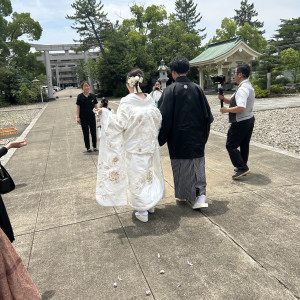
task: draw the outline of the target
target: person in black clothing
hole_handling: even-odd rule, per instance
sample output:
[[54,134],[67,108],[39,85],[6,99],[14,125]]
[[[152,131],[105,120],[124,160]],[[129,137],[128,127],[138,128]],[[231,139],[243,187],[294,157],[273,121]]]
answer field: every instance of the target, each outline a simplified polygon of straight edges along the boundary
[[[14,240],[14,235],[12,227],[3,201],[1,195],[0,196],[0,226],[3,231],[12,243]],[[0,151],[0,157],[4,156],[8,151],[11,148],[19,148],[27,145],[27,142],[25,138],[24,140],[23,140],[19,142],[11,142],[6,145],[6,146],[1,148]]]
[[76,100],[77,110],[77,123],[81,125],[84,138],[84,142],[88,153],[93,151],[90,149],[90,145],[89,132],[90,132],[92,138],[92,142],[94,151],[97,151],[96,123],[95,116],[92,109],[97,108],[98,102],[95,95],[90,93],[90,85],[87,81],[83,81],[81,85],[83,92],[77,96],[77,102]]
[[210,131],[210,126],[213,121],[213,117],[207,100],[200,86],[190,81],[186,76],[189,70],[189,62],[187,58],[179,56],[174,58],[169,65],[175,82],[167,87],[164,91],[158,103],[158,107],[162,115],[162,124],[158,138],[160,146],[167,143],[169,151],[173,173],[175,192],[175,197],[182,200],[187,200],[193,204],[193,209],[197,209],[207,207],[206,198],[206,187],[205,164],[204,152]]

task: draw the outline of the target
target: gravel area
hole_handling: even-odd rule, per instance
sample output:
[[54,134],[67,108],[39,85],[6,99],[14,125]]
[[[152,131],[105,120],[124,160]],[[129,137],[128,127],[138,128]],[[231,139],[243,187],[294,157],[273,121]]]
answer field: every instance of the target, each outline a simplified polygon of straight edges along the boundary
[[[282,109],[261,111],[255,112],[255,125],[251,140],[262,144],[289,151],[293,153],[300,154],[300,130],[299,132],[300,124],[300,108],[288,108]],[[228,115],[214,115],[214,121],[211,128],[212,130],[226,134],[229,128]]]
[[[25,105],[13,106],[0,108],[0,128],[8,128],[12,127],[17,129],[18,131],[27,127],[35,117],[46,104],[44,103],[38,103],[40,104]],[[16,139],[16,136],[10,136],[8,137],[0,138],[0,146],[5,146],[8,142]]]
[[[255,117],[256,119],[254,131],[252,137],[252,141],[292,152],[293,153],[300,154],[300,107],[290,108],[259,111],[255,112]],[[31,105],[0,108],[0,128],[15,127],[26,128],[46,103],[40,103]],[[212,130],[226,134],[229,126],[227,114],[223,115],[219,114],[214,114],[214,121],[212,125]],[[207,98],[211,106],[212,105],[219,105],[219,99],[214,95],[208,95]],[[10,141],[15,139],[17,136],[12,136],[7,138],[0,138],[0,146],[4,145]]]
[[[300,107],[293,108],[287,108],[268,110],[254,112],[255,118],[255,125],[251,140],[262,144],[289,151],[293,153],[300,154]],[[215,113],[211,129],[221,133],[226,134],[230,125],[228,122],[228,114]],[[214,95],[208,95],[207,99],[210,105],[213,106],[217,105],[219,108],[220,104],[219,99]],[[255,100],[259,102],[259,99]],[[231,94],[225,95],[230,96]]]

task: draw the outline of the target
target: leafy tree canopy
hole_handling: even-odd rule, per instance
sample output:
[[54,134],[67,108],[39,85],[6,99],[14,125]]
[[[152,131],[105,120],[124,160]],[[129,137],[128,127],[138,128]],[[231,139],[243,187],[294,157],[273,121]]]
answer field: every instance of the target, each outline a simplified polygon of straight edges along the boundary
[[300,16],[299,18],[285,19],[281,19],[281,24],[279,25],[279,29],[275,30],[278,32],[272,37],[275,39],[274,43],[279,49],[283,49],[292,48],[295,50],[300,51]]
[[284,50],[280,53],[280,57],[282,62],[286,68],[286,69],[291,71],[295,84],[300,76],[300,52],[293,49],[294,48],[289,48]]
[[0,13],[1,17],[5,16],[4,17],[8,16],[12,13],[12,9],[11,2],[10,0],[0,0]]
[[76,30],[80,37],[76,42],[79,42],[83,45],[77,49],[80,50],[87,50],[94,47],[99,47],[102,55],[108,65],[109,61],[104,49],[104,43],[106,39],[108,29],[111,27],[111,24],[107,18],[107,13],[103,12],[103,5],[101,1],[91,0],[78,0],[70,5],[75,9],[75,13],[73,16],[67,15],[66,18],[74,21],[74,25],[70,27]]
[[215,36],[208,42],[211,43],[219,42],[223,41],[236,37],[237,27],[237,23],[232,19],[227,17],[223,19],[221,25],[221,29],[216,29],[216,36]]
[[[185,28],[188,33],[192,33],[197,34],[202,32],[206,30],[206,28],[199,29],[197,30],[195,29],[197,25],[202,19],[201,13],[197,13],[197,4],[194,3],[193,0],[176,0],[175,3],[175,9],[176,13],[174,14],[177,19],[185,24]],[[201,36],[201,40],[205,39],[206,38],[206,34],[205,34]]]
[[210,43],[219,42],[223,41],[240,36],[241,36],[246,43],[255,50],[260,51],[266,47],[267,43],[266,39],[263,37],[255,27],[251,27],[247,22],[241,27],[239,29],[236,22],[233,19],[225,18],[222,20],[221,29],[216,29],[216,35],[208,42]]
[[258,51],[260,51],[264,49],[267,45],[267,42],[265,38],[261,35],[256,27],[252,27],[246,22],[242,27],[237,30],[237,35],[242,36],[244,40],[249,46]]
[[[2,95],[0,101],[5,101],[13,103],[23,101],[31,101],[35,93],[35,88],[31,86],[31,80],[40,75],[44,70],[42,62],[37,62],[36,58],[37,54],[30,53],[30,44],[25,42],[21,38],[25,35],[30,40],[38,40],[42,34],[42,29],[39,23],[35,21],[30,17],[30,13],[17,13],[12,11],[11,0],[0,0],[0,60],[1,64],[0,69],[0,74],[3,75],[1,79],[2,83],[1,88]],[[9,16],[9,20],[5,19]],[[24,97],[22,97],[22,93],[24,93]],[[22,89],[22,92],[18,91]]]
[[[245,23],[247,23],[252,27],[254,27],[258,29],[263,28],[264,24],[264,22],[260,22],[257,20],[251,20],[255,17],[259,15],[258,14],[254,8],[254,3],[250,4],[248,4],[248,0],[242,0],[240,9],[235,9],[236,14],[234,17],[234,19],[239,27],[243,27]],[[265,33],[264,29],[263,31],[259,31],[260,35]]]

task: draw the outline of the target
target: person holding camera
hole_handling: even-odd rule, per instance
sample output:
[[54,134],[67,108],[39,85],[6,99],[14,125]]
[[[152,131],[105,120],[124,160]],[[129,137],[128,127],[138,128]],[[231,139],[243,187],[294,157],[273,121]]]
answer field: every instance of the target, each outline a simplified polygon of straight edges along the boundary
[[230,97],[225,97],[224,94],[218,96],[219,99],[230,105],[227,107],[221,107],[220,111],[222,114],[229,113],[229,121],[231,125],[228,131],[227,137],[226,146],[228,152],[232,163],[235,168],[234,171],[236,172],[232,177],[232,179],[238,179],[250,173],[250,170],[247,164],[249,155],[249,145],[254,126],[255,119],[254,117],[253,108],[255,97],[255,92],[248,78],[250,74],[250,66],[246,64],[243,64],[236,67],[234,74],[235,80],[238,86],[234,94]]
[[175,192],[175,197],[186,200],[192,203],[193,209],[197,209],[207,207],[206,198],[206,187],[205,164],[204,150],[210,131],[210,125],[213,121],[213,117],[207,100],[200,86],[190,81],[186,76],[189,70],[189,62],[186,57],[180,56],[174,58],[169,65],[175,82],[167,87],[164,91],[158,105],[162,115],[162,124],[158,138],[160,146],[167,143],[171,160],[171,164],[173,172]]
[[154,84],[153,89],[151,93],[151,97],[152,97],[155,103],[156,107],[158,106],[158,102],[161,97],[162,93],[161,86],[161,82],[162,81],[158,80],[155,82],[155,86]]

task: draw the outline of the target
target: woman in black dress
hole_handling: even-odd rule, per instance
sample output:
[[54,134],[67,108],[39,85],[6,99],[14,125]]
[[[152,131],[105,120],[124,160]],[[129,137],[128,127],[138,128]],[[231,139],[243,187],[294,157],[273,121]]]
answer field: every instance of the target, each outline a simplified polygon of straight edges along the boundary
[[97,151],[96,123],[95,115],[92,110],[97,107],[98,102],[95,95],[90,93],[90,86],[88,82],[84,81],[81,85],[83,92],[77,96],[77,123],[81,125],[84,138],[84,141],[87,152],[92,152],[91,148],[90,150],[90,146],[89,131],[92,138],[92,142],[94,151]]
[[[14,240],[14,234],[6,209],[0,193],[0,226],[11,242],[15,241]],[[17,142],[11,142],[6,145],[6,146],[1,148],[0,151],[0,158],[6,154],[10,148],[19,148],[27,145],[27,142],[25,138],[23,141]]]

